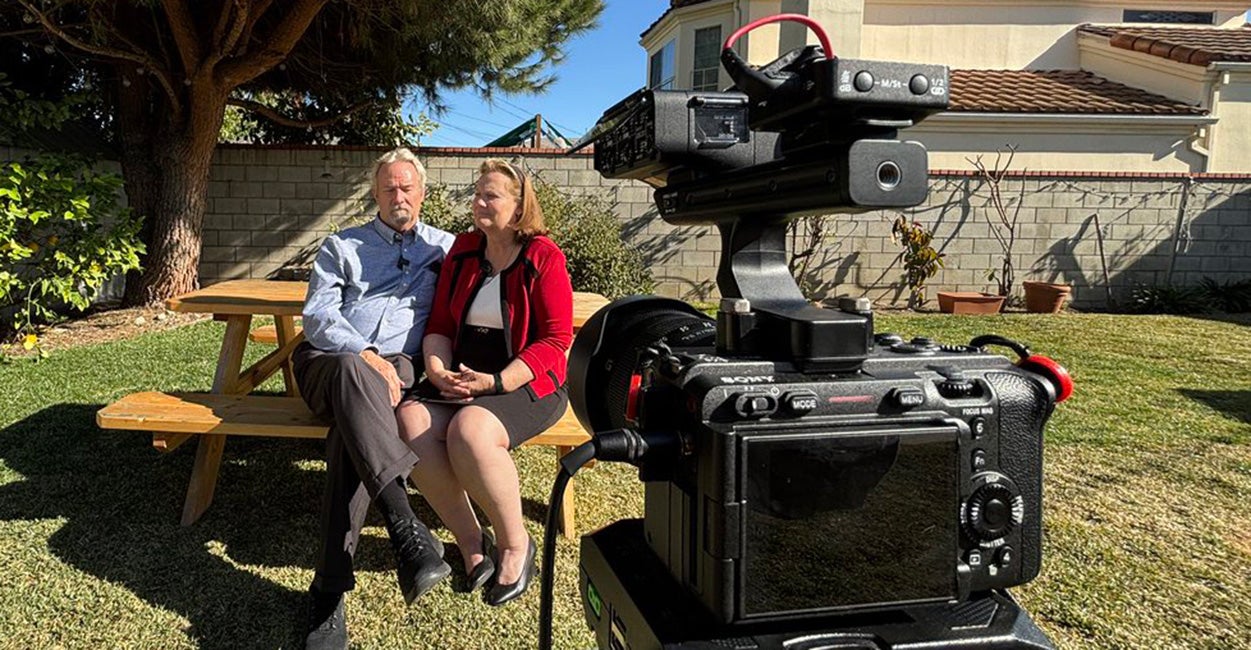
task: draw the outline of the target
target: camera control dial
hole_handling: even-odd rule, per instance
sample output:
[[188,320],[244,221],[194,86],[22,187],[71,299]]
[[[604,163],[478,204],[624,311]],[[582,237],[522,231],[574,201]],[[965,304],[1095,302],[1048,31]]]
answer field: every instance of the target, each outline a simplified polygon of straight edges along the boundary
[[1022,523],[1024,516],[1024,501],[1010,481],[998,475],[985,476],[965,503],[961,518],[967,533],[971,538],[980,544],[986,545],[1008,536],[1018,526]]
[[974,390],[974,383],[968,379],[964,372],[955,366],[942,366],[933,369],[943,378],[937,385],[937,389],[942,396],[949,399],[963,398],[970,395]]

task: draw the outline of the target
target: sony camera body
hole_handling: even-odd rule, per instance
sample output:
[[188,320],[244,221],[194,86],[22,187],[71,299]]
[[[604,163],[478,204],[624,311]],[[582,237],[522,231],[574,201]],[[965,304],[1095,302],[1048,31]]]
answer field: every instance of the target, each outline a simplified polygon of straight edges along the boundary
[[[596,449],[629,449],[629,456],[646,488],[642,527],[620,522],[582,538],[582,589],[587,617],[603,647],[699,647],[689,642],[762,633],[775,641],[731,647],[784,647],[817,629],[886,639],[885,626],[853,630],[846,616],[893,611],[884,621],[905,631],[897,639],[984,643],[1005,647],[1046,647],[1046,640],[1003,590],[1036,577],[1041,563],[1042,427],[1070,386],[1062,368],[1008,340],[989,336],[954,346],[874,332],[870,301],[844,297],[835,310],[814,306],[802,295],[786,263],[786,222],[798,216],[908,207],[922,203],[928,192],[928,160],[923,145],[897,139],[897,132],[946,107],[948,71],[942,66],[829,58],[810,45],[759,68],[746,65],[728,45],[721,57],[736,86],[725,93],[642,90],[611,108],[582,143],[596,142],[595,166],[605,177],[642,179],[653,186],[660,216],[672,224],[715,224],[722,238],[717,282],[722,298],[715,320],[676,300],[639,296],[617,300],[587,320],[570,351],[570,403],[584,428],[597,432]],[[1015,362],[986,350],[987,343],[1013,346],[1021,358]],[[1029,637],[1040,645],[1004,643]]]
[[725,624],[826,616],[842,611],[964,600],[972,593],[1024,584],[1038,575],[1041,559],[1042,431],[1055,403],[1054,387],[1042,377],[1014,366],[1005,357],[962,346],[941,346],[923,338],[910,341],[879,335],[871,353],[855,373],[806,374],[789,362],[725,358],[710,350],[671,350],[644,363],[636,423],[641,431],[679,431],[690,454],[673,463],[646,467],[645,540],[674,576]]

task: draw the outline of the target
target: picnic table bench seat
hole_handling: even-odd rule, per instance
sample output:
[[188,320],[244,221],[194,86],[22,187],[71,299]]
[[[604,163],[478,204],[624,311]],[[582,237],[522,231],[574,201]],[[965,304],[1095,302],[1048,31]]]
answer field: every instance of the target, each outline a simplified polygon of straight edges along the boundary
[[[143,431],[153,434],[153,446],[161,451],[171,451],[192,437],[198,435],[216,436],[235,435],[318,439],[327,436],[328,426],[316,418],[300,397],[191,393],[137,392],[127,395],[99,410],[96,416],[98,426],[103,429]],[[550,429],[523,444],[552,446],[557,449],[558,459],[591,438],[577,421],[571,408]],[[566,537],[572,538],[577,533],[574,518],[574,489],[571,481],[560,505],[562,530]],[[204,477],[214,483],[216,476]]]

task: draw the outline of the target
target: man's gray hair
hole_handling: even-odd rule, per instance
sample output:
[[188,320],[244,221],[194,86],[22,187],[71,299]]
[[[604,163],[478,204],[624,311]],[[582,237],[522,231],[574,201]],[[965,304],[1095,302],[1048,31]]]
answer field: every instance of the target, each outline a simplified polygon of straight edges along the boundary
[[384,165],[400,162],[409,162],[414,166],[422,186],[426,185],[427,176],[425,167],[411,150],[406,147],[399,147],[385,153],[375,161],[371,178],[371,187],[376,190],[377,177],[380,170]]

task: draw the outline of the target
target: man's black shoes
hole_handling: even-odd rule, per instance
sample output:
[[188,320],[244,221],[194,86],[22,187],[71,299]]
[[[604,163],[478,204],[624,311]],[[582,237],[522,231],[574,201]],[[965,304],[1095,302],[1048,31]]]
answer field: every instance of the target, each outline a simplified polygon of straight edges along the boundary
[[443,559],[443,543],[432,535],[427,527],[415,518],[409,518],[397,523],[391,535],[391,541],[396,553],[398,564],[397,573],[400,587],[406,603],[410,604],[434,587],[438,582],[450,575],[451,567]]
[[348,638],[345,619],[343,594],[339,593],[335,599],[332,595],[322,595],[314,591],[310,593],[313,600],[310,612],[309,632],[306,638],[305,645],[306,650],[346,650],[348,646]]

